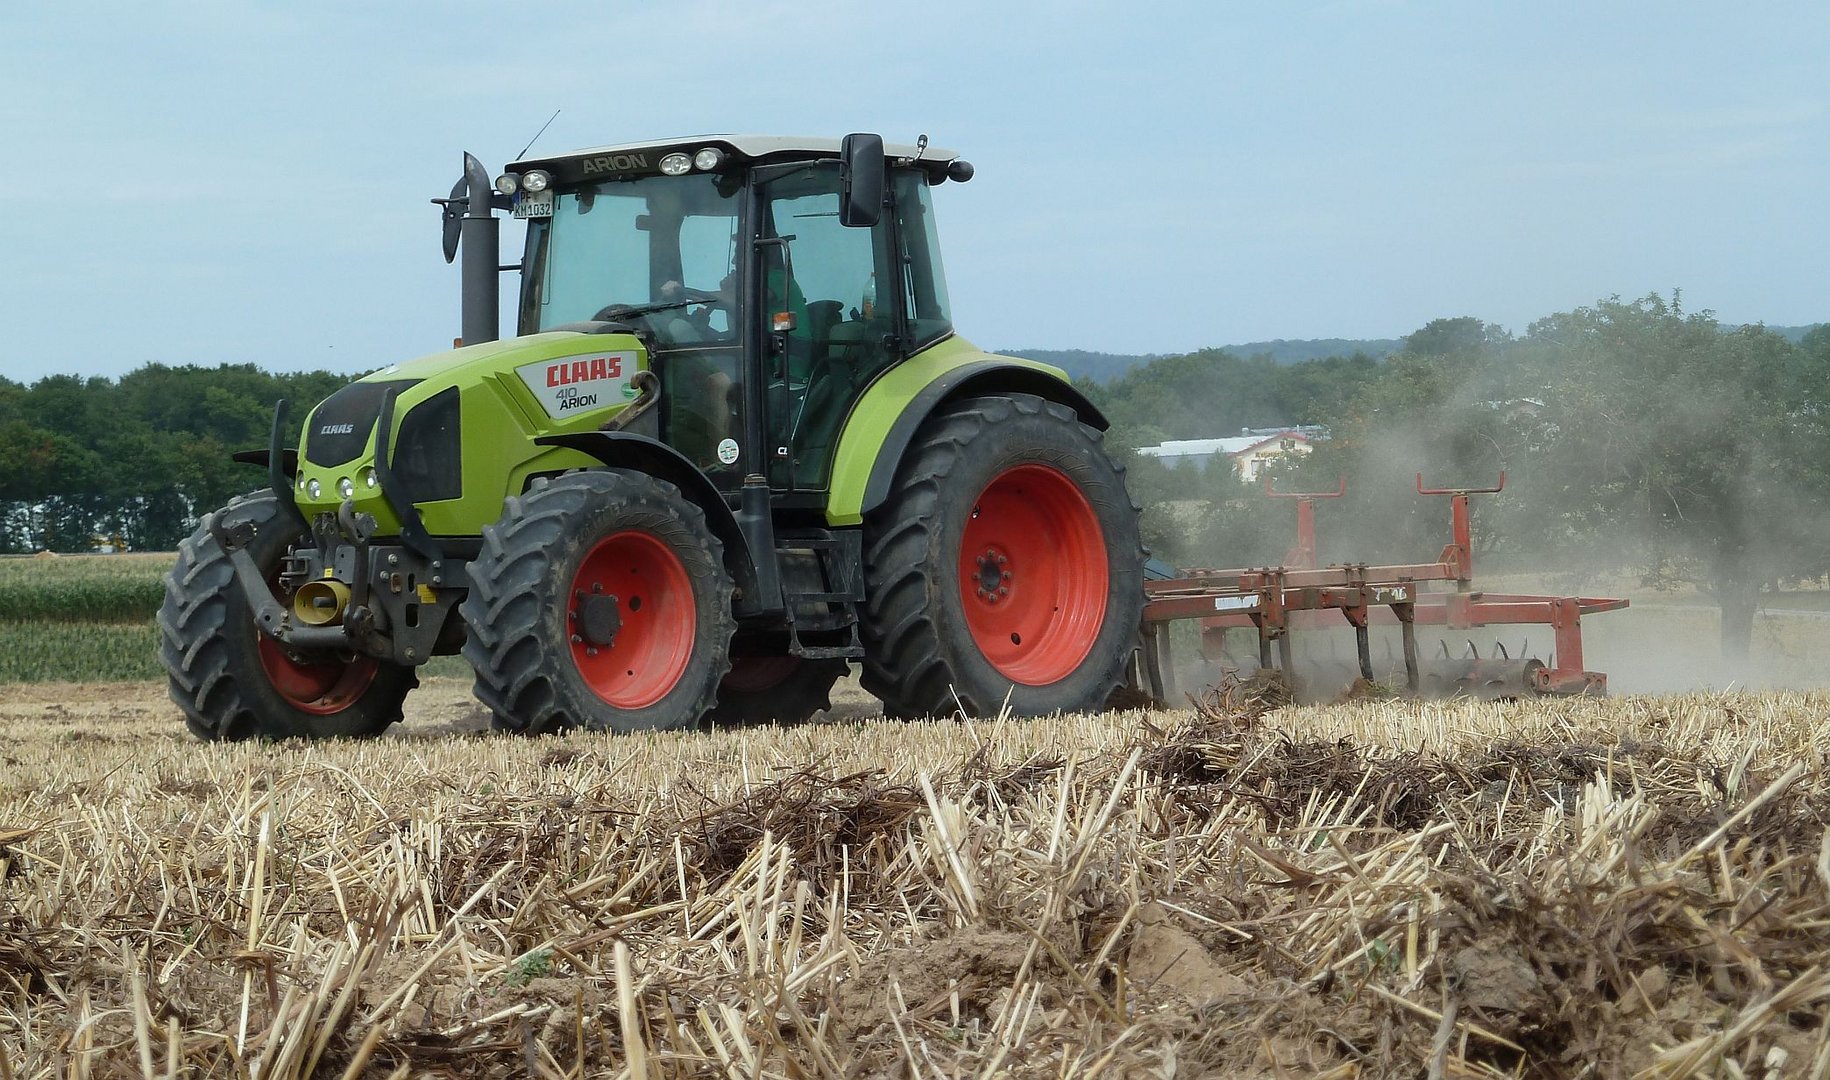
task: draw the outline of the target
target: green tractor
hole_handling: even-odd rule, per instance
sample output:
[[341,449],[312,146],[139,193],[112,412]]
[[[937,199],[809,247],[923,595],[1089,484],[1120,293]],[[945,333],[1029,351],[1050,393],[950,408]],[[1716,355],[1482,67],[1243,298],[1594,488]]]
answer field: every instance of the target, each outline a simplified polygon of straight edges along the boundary
[[[809,717],[854,660],[891,717],[1097,709],[1126,676],[1139,639],[1144,559],[1122,471],[1101,446],[1105,420],[1055,367],[983,352],[953,332],[929,189],[971,178],[972,166],[948,152],[856,134],[841,140],[719,136],[608,147],[515,162],[495,181],[473,155],[444,209],[446,260],[462,248],[463,338],[453,350],[384,368],[336,392],[310,412],[295,451],[281,401],[268,448],[236,457],[266,467],[268,486],[206,516],[170,572],[159,620],[171,691],[194,734],[207,739],[374,736],[399,719],[420,664],[460,652],[475,670],[475,691],[500,729],[539,734],[576,726],[622,731]],[[517,337],[498,341],[499,271],[520,270]],[[500,267],[497,210],[527,222],[520,264]]]

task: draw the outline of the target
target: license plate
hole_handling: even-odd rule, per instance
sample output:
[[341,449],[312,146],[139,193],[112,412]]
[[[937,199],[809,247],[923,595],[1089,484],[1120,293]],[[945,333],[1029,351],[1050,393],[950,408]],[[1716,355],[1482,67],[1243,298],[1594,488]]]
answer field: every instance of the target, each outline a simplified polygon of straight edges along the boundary
[[513,217],[519,219],[552,217],[554,208],[553,194],[549,191],[533,194],[524,193],[516,202],[513,209]]

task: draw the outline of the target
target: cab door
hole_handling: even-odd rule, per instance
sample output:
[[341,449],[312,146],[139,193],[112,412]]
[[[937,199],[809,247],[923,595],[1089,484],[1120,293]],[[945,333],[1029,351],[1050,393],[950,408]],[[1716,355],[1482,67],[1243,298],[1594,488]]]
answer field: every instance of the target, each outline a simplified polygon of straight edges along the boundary
[[834,162],[794,170],[761,186],[758,256],[767,384],[765,427],[771,487],[778,490],[821,491],[829,484],[833,449],[847,413],[866,383],[900,355],[893,250],[888,213],[876,227],[846,227],[840,223],[840,169]]

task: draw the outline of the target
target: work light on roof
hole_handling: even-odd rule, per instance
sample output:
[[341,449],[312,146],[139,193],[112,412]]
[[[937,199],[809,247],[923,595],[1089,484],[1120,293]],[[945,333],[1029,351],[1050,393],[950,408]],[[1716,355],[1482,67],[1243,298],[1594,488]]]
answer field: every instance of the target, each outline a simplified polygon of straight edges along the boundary
[[723,161],[724,155],[718,148],[708,147],[699,150],[693,157],[693,166],[701,171],[715,171]]
[[685,152],[673,152],[662,157],[659,163],[660,172],[669,176],[676,176],[683,175],[690,171],[692,164],[691,158]]
[[535,169],[523,174],[520,179],[520,185],[523,191],[531,193],[536,193],[544,191],[550,186],[551,180],[550,174],[543,170]]
[[506,173],[496,178],[494,186],[497,191],[504,195],[511,195],[515,193],[519,184],[519,178],[516,174]]

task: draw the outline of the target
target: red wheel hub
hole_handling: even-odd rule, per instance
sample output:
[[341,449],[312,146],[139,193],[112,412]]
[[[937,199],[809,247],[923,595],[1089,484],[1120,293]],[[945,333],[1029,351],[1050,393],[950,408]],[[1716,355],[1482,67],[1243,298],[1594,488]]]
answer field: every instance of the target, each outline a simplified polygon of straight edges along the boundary
[[[572,657],[586,684],[605,702],[620,709],[641,709],[657,703],[676,687],[690,663],[696,632],[696,611],[691,582],[683,562],[668,544],[650,533],[626,529],[601,539],[584,557],[568,591],[566,623]],[[584,631],[584,616],[589,605],[602,605],[606,596],[615,606],[614,630],[606,641],[593,641]]]
[[[256,629],[259,662],[270,684],[290,706],[308,714],[323,716],[340,712],[357,702],[372,684],[379,670],[379,662],[374,658],[358,654],[347,660],[307,661],[295,658],[282,644]],[[283,605],[290,599],[279,589],[276,575],[269,582],[274,595]]]
[[1100,520],[1082,491],[1065,473],[1049,465],[1028,464],[1011,467],[994,478],[975,502],[963,534],[959,563],[961,598],[969,630],[982,653],[1001,674],[1022,685],[1047,685],[1065,678],[1086,659],[1103,626],[1110,572]]

